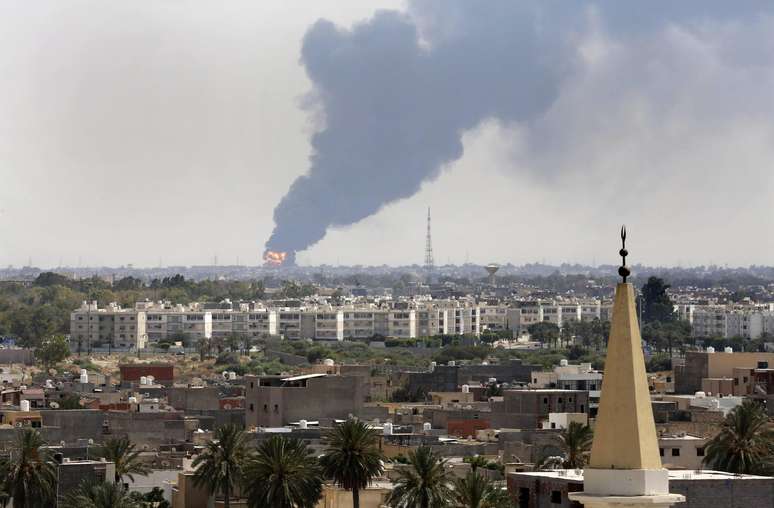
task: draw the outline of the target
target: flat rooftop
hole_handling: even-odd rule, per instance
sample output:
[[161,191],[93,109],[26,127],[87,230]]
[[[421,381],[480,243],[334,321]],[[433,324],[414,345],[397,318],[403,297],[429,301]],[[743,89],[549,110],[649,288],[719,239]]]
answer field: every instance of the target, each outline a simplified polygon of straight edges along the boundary
[[[669,470],[669,480],[767,480],[771,480],[771,477],[752,475],[730,473],[726,472],[709,470]],[[568,469],[566,470],[549,470],[529,472],[508,473],[512,475],[532,476],[546,478],[566,479],[576,481],[583,481],[583,470]]]

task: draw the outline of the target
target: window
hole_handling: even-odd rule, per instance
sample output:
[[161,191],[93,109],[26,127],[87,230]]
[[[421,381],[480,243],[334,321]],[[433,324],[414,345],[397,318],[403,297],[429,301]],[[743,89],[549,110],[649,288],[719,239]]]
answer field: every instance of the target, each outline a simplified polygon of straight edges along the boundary
[[580,407],[580,411],[581,413],[585,412],[585,409],[584,404],[581,404]]
[[704,447],[700,447],[696,448],[696,455],[700,457],[706,456],[705,455],[705,451]]
[[664,455],[664,450],[663,448],[659,448],[659,453],[662,458]]
[[269,405],[265,404],[264,403],[263,408],[264,413],[268,412],[268,406]]
[[550,500],[551,504],[561,504],[562,500],[561,491],[556,490],[552,490],[551,493]]
[[252,413],[254,410],[254,405],[252,402],[249,406],[249,409]]
[[671,455],[674,457],[676,457],[680,456],[680,449],[678,448],[673,448],[671,451]]
[[278,413],[278,404],[275,404],[274,407],[274,412],[275,414]]
[[561,404],[563,403],[563,398],[561,397],[558,398],[558,403]]
[[545,397],[543,399],[543,404],[548,404],[548,399],[549,398]]

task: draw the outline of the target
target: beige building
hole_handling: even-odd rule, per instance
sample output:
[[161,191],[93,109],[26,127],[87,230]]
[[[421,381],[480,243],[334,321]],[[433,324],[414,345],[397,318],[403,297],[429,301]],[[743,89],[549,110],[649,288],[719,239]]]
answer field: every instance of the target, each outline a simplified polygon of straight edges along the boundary
[[80,307],[72,312],[70,318],[70,339],[73,349],[84,351],[94,347],[144,348],[147,340],[147,314],[142,310],[121,308],[117,303],[112,303],[104,308],[98,308],[96,301],[82,303]]

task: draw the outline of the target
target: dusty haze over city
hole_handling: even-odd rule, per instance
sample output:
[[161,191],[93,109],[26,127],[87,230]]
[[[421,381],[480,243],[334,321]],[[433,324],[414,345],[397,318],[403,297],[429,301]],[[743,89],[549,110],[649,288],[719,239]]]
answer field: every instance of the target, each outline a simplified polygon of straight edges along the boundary
[[[769,2],[738,2],[732,11],[721,1],[654,2],[625,12],[612,2],[328,1],[135,2],[51,1],[0,3],[0,264],[40,266],[198,264],[259,263],[269,237],[298,249],[299,264],[422,264],[426,207],[432,207],[436,263],[547,262],[617,263],[618,226],[628,224],[633,262],[652,265],[771,264],[774,185],[774,19]],[[361,107],[346,109],[339,98]]]

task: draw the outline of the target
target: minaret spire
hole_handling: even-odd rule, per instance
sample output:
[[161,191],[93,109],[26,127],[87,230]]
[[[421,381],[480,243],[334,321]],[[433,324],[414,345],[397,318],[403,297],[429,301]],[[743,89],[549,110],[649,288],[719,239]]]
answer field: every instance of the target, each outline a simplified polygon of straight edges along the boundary
[[605,508],[625,505],[632,508],[648,506],[665,508],[685,500],[681,495],[668,494],[668,471],[662,467],[643,354],[635,304],[634,287],[626,281],[630,273],[626,265],[627,251],[625,247],[626,231],[624,226],[621,230],[622,247],[619,252],[622,257],[622,266],[617,270],[623,280],[616,288],[599,410],[594,427],[594,435],[589,466],[584,470],[584,492],[570,494],[570,498],[583,504],[588,508]]

